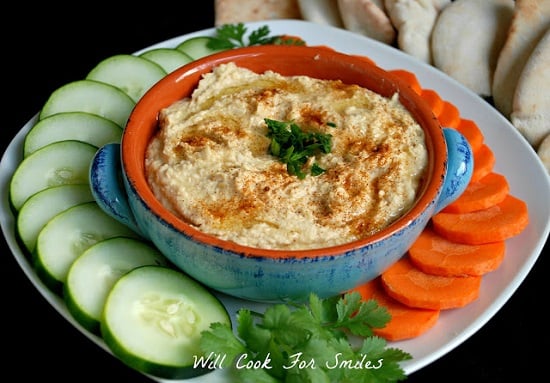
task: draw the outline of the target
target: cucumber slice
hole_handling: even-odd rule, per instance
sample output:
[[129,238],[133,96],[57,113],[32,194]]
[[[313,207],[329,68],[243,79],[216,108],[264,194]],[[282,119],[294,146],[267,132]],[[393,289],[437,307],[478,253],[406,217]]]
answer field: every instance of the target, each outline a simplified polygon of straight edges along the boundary
[[119,54],[104,59],[89,72],[86,79],[98,81],[112,85],[120,89],[124,92],[136,103],[149,88],[165,76],[167,73],[161,66],[151,61],[141,57],[128,54]]
[[169,73],[182,66],[194,60],[182,51],[176,49],[170,48],[156,48],[144,52],[138,56],[140,56],[156,63],[162,67],[167,73]]
[[98,147],[79,141],[67,140],[52,143],[36,151],[24,159],[17,167],[10,182],[10,201],[12,206],[16,211],[20,210],[24,202],[32,195],[47,188],[67,184],[89,184],[89,167]]
[[96,335],[100,335],[100,320],[106,298],[115,282],[125,273],[139,266],[150,265],[159,265],[168,266],[166,259],[154,246],[140,240],[124,237],[115,237],[98,242],[87,249],[75,260],[69,269],[64,287],[64,300],[69,311],[78,322],[85,328]]
[[177,45],[176,49],[183,52],[195,60],[205,56],[225,50],[226,49],[213,49],[208,47],[208,42],[214,38],[207,36],[196,36],[185,40]]
[[92,113],[106,118],[112,121],[118,125],[124,127],[135,103],[127,94],[118,88],[112,85],[97,81],[86,79],[72,82],[64,85],[52,92],[39,114],[39,119],[43,119],[54,114],[65,112],[79,111]]
[[55,114],[37,122],[25,136],[23,153],[25,157],[40,148],[45,146],[50,143],[66,140],[77,140],[89,143],[97,147],[113,142],[120,142],[123,130],[120,126],[105,118],[94,114],[83,112],[67,112]]
[[61,295],[68,271],[73,262],[88,248],[98,242],[105,239],[118,236],[126,236],[134,238],[140,238],[137,234],[105,213],[96,202],[86,202],[72,207],[57,214],[45,225],[38,235],[34,257],[34,266],[40,279],[54,292]]
[[106,299],[101,324],[101,331],[103,338],[113,353],[126,364],[142,372],[163,378],[174,379],[188,378],[204,374],[213,370],[194,368],[194,357],[201,357],[200,342],[201,332],[208,329],[211,323],[217,322],[231,324],[229,314],[219,299],[202,285],[181,272],[170,268],[159,266],[142,266],[129,271],[115,283]]
[[23,204],[17,216],[16,227],[16,231],[19,238],[30,254],[34,251],[38,234],[47,222],[60,212],[81,203],[94,201],[94,197],[88,184],[77,184],[73,185],[69,184],[48,188],[33,195]]

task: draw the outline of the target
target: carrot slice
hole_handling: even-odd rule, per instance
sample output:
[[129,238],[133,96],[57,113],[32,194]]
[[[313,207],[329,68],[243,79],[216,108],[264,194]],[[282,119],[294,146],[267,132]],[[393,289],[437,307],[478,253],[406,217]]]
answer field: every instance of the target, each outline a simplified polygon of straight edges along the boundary
[[496,160],[494,153],[491,148],[487,144],[483,144],[478,150],[473,153],[474,161],[474,166],[473,171],[470,182],[474,182],[481,179],[493,171]]
[[351,290],[359,292],[363,300],[375,299],[379,305],[385,307],[391,316],[390,321],[382,328],[373,328],[373,333],[389,341],[398,341],[413,338],[421,335],[434,326],[439,318],[440,310],[427,309],[410,307],[390,297],[385,291],[381,284],[380,278],[376,278]]
[[426,273],[422,271],[413,264],[407,256],[402,258],[387,269],[381,276],[382,285],[389,296],[408,306],[413,307],[436,310],[442,310],[462,307],[470,303],[478,298],[479,294],[482,276],[455,277],[439,276]]
[[502,201],[509,194],[510,188],[507,179],[501,174],[492,172],[476,181],[471,181],[461,195],[453,202],[441,210],[441,212],[448,213],[467,213],[488,208]]
[[477,124],[473,120],[465,119],[461,119],[456,129],[458,131],[467,139],[472,149],[472,152],[475,153],[484,143],[484,136],[481,130]]
[[481,276],[497,269],[501,264],[504,258],[505,252],[505,241],[500,241],[486,244],[474,245],[463,244],[450,241],[434,232],[431,228],[427,227],[409,249],[408,254],[411,262],[423,272],[434,275],[447,276]]
[[460,122],[460,114],[458,108],[453,104],[449,102],[444,100],[443,103],[442,109],[438,116],[439,123],[444,127],[456,128]]
[[529,222],[529,217],[527,204],[522,200],[509,194],[501,202],[488,208],[468,213],[445,213],[441,212],[436,214],[432,217],[433,228],[435,232],[449,240],[455,242],[474,245],[502,241],[515,236],[521,233],[525,229]]
[[423,89],[420,95],[423,100],[427,103],[432,110],[433,113],[436,117],[440,115],[443,109],[443,101],[437,92],[431,89]]
[[408,84],[416,93],[420,95],[422,93],[422,89],[420,84],[415,74],[409,71],[401,69],[392,69],[394,70],[389,70],[388,72],[396,76],[400,79]]

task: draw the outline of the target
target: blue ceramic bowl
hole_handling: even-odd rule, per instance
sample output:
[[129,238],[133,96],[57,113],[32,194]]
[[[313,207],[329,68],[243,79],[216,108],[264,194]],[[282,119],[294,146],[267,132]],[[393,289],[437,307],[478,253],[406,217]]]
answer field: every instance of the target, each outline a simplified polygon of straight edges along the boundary
[[[413,90],[385,71],[359,58],[322,48],[290,46],[258,46],[231,50],[209,56],[186,65],[167,76],[151,88],[136,105],[129,119],[120,144],[109,144],[99,150],[92,164],[90,177],[93,193],[99,205],[109,214],[132,228],[154,243],[167,258],[187,274],[211,288],[236,297],[262,302],[302,301],[313,292],[322,297],[329,297],[346,291],[377,276],[402,257],[427,224],[433,215],[458,197],[469,183],[473,166],[471,149],[466,139],[455,130],[441,127],[429,108]],[[187,224],[168,211],[154,196],[146,181],[144,159],[147,145],[157,129],[157,115],[161,109],[191,94],[203,74],[211,71],[214,66],[230,61],[260,73],[269,69],[285,75],[304,75],[327,79],[340,79],[347,83],[355,83],[388,97],[399,91],[401,101],[424,129],[429,156],[428,174],[413,208],[389,227],[368,238],[342,245],[322,249],[289,251],[258,249],[240,245],[206,234]]]

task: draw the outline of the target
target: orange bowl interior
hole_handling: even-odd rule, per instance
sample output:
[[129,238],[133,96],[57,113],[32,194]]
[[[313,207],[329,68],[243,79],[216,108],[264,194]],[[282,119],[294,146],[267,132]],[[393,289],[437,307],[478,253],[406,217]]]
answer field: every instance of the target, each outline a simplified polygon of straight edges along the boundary
[[[438,196],[446,166],[446,146],[442,130],[431,110],[409,86],[387,72],[363,59],[320,47],[288,46],[255,46],[226,51],[197,60],[174,71],[152,87],[136,105],[129,118],[121,143],[123,169],[129,182],[150,209],[159,217],[174,227],[201,242],[220,247],[249,256],[260,256],[277,258],[302,257],[314,257],[336,255],[384,238],[401,229],[422,212]],[[196,87],[203,74],[209,72],[217,65],[232,61],[238,65],[260,73],[270,70],[286,75],[305,75],[321,79],[339,79],[346,83],[360,85],[389,98],[398,91],[402,103],[412,114],[426,132],[426,143],[429,154],[429,165],[426,178],[414,207],[391,226],[368,238],[342,245],[321,249],[288,251],[260,249],[243,246],[201,232],[179,219],[160,204],[150,189],[146,180],[144,161],[147,145],[158,128],[158,112],[176,101],[189,96]]]

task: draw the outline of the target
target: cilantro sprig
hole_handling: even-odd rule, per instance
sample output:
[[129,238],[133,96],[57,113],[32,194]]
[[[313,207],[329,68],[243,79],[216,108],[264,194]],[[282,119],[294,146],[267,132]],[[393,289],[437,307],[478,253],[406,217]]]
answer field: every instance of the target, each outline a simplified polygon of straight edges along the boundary
[[[237,312],[236,336],[229,324],[213,323],[201,336],[201,350],[206,355],[224,355],[221,368],[230,368],[240,382],[327,382],[352,383],[395,382],[407,379],[398,362],[412,359],[411,355],[399,349],[387,347],[385,339],[373,335],[372,329],[384,326],[391,318],[386,308],[378,305],[375,300],[363,301],[358,291],[322,300],[314,294],[310,295],[309,302],[301,304],[277,304],[270,306],[262,315],[243,308]],[[361,343],[352,347],[351,336],[363,337]]]
[[268,45],[272,44],[279,45],[305,45],[303,40],[283,35],[270,35],[271,31],[267,25],[262,26],[248,33],[248,29],[243,22],[235,24],[228,24],[222,25],[216,28],[215,36],[207,43],[207,47],[214,50],[225,50],[240,47],[259,45]]
[[[296,176],[301,179],[305,178],[304,166],[308,162],[309,158],[321,153],[330,153],[332,149],[332,135],[318,132],[304,132],[296,123],[279,121],[266,118],[264,120],[268,128],[267,136],[271,138],[269,149],[270,153],[286,164],[288,173]],[[313,163],[310,169],[310,174],[316,176],[326,172],[323,168],[316,163]]]

